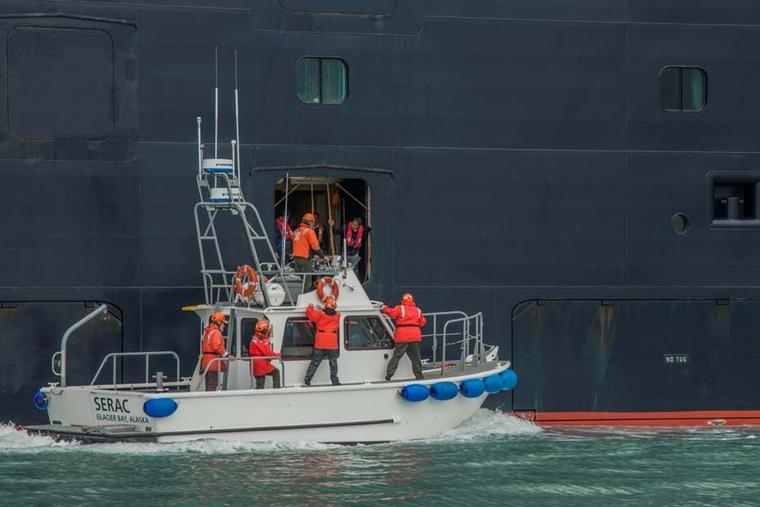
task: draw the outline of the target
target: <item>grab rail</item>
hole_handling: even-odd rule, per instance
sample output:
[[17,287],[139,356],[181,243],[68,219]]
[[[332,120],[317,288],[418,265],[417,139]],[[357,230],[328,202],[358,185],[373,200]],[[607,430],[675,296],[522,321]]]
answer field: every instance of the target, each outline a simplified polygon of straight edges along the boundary
[[[60,351],[56,352],[51,359],[51,365],[54,374],[60,376],[61,380],[61,387],[66,387],[67,379],[67,343],[72,333],[91,320],[101,314],[105,317],[108,312],[108,308],[106,304],[102,304],[92,312],[87,315],[75,323],[67,329],[62,338]],[[60,371],[56,371],[55,366],[55,361],[57,356],[60,356]]]
[[[246,357],[238,357],[234,358],[226,357],[227,358],[220,357],[212,359],[201,374],[203,376],[209,373],[209,369],[214,362],[220,362],[241,361],[250,362],[256,360],[277,360],[280,365],[281,386],[285,388],[285,364],[281,356],[250,356]],[[253,380],[254,376],[252,370],[250,374],[251,382],[251,388],[253,388]],[[217,375],[224,372],[216,371]]]
[[180,382],[180,360],[178,355],[172,351],[150,351],[148,352],[117,352],[107,354],[102,361],[90,384],[91,385],[95,385],[95,383],[108,360],[113,358],[113,385],[116,385],[116,362],[115,358],[120,357],[124,357],[145,356],[145,384],[150,384],[149,379],[150,377],[149,362],[151,356],[164,356],[169,355],[174,357],[176,365],[176,381]]

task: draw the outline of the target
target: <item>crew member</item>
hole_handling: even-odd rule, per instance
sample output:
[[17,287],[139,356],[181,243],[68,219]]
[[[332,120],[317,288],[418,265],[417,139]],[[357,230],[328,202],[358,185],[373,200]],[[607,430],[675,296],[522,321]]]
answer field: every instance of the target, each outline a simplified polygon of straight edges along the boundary
[[[362,222],[362,218],[356,217],[346,224],[344,231],[340,231],[336,225],[333,229],[335,234],[343,233],[346,245],[346,254],[349,262],[352,266],[357,267],[360,260],[360,251],[367,232]],[[331,226],[334,222],[330,221]]]
[[205,372],[205,381],[206,391],[216,391],[218,387],[219,373],[227,371],[227,361],[214,361],[214,359],[221,358],[227,358],[234,359],[234,356],[230,356],[225,348],[224,339],[222,332],[228,321],[227,317],[221,312],[214,312],[209,319],[209,325],[205,328],[202,343],[201,373]]
[[284,250],[286,256],[290,252],[293,236],[293,231],[289,224],[285,220],[285,215],[281,215],[275,219],[275,254],[279,257]]
[[404,293],[400,305],[393,307],[383,306],[382,311],[395,320],[394,349],[393,354],[387,366],[386,380],[390,381],[396,370],[403,355],[407,354],[412,363],[412,369],[416,379],[423,380],[420,346],[422,339],[421,329],[427,322],[422,312],[415,304],[413,297],[410,293]]
[[[319,245],[317,237],[314,229],[316,222],[313,213],[306,213],[303,217],[300,225],[293,235],[293,247],[292,254],[295,266],[295,271],[301,273],[311,273],[313,270],[310,259],[309,260],[312,249],[317,257],[324,257],[324,254]],[[304,276],[304,291],[312,290],[312,276]]]
[[[270,329],[269,322],[264,319],[257,321],[255,328],[255,332],[249,345],[249,355],[252,357],[280,357],[280,354],[273,351],[271,345],[269,333]],[[252,362],[252,368],[256,383],[256,389],[263,389],[265,385],[266,376],[271,376],[273,381],[273,388],[280,388],[280,370],[271,364],[271,359],[254,359]]]
[[329,363],[331,381],[333,385],[339,385],[337,360],[338,356],[338,334],[340,315],[336,310],[336,299],[329,295],[324,302],[324,310],[317,309],[310,303],[306,310],[306,317],[316,325],[316,332],[313,355],[303,382],[308,386],[322,360],[327,356]]

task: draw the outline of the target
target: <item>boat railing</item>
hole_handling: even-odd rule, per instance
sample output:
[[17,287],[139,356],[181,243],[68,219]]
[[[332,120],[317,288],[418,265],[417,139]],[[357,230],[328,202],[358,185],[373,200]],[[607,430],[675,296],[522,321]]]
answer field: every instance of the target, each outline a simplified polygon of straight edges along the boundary
[[[233,358],[229,357],[220,357],[212,359],[206,366],[206,368],[201,372],[201,376],[205,377],[209,372],[211,365],[215,363],[228,363],[232,361],[238,361],[251,362],[255,360],[275,360],[279,362],[280,366],[280,376],[281,386],[285,387],[284,381],[285,379],[285,363],[280,356],[248,356],[246,357],[237,357]],[[254,385],[254,375],[253,375],[252,367],[248,368],[250,380],[250,388],[252,389]],[[216,373],[219,378],[224,371],[210,372],[211,373]],[[219,385],[221,386],[221,381]]]
[[112,362],[112,377],[113,385],[117,386],[117,358],[144,356],[144,370],[145,374],[144,381],[145,384],[151,384],[150,379],[150,361],[151,357],[162,356],[168,356],[173,357],[176,367],[176,382],[180,382],[180,359],[176,352],[170,351],[149,351],[145,352],[116,352],[107,354],[102,361],[90,384],[94,385],[109,360]]
[[485,345],[483,339],[483,316],[481,312],[470,316],[461,311],[449,311],[425,313],[424,315],[428,321],[426,328],[431,327],[433,332],[423,333],[423,338],[432,338],[432,364],[440,364],[442,372],[447,366],[447,350],[449,346],[460,345],[461,354],[459,360],[462,371],[471,355],[473,363],[477,365],[481,360],[485,360]]

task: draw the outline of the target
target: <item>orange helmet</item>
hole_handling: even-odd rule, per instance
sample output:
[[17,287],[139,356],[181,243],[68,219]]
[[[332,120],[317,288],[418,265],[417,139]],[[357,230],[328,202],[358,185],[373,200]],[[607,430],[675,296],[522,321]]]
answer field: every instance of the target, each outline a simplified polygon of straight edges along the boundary
[[334,297],[330,296],[328,296],[324,301],[325,308],[331,309],[335,309],[337,305],[336,306],[336,301]]
[[404,293],[402,296],[401,300],[402,304],[405,303],[414,303],[414,299],[411,293]]
[[311,213],[306,213],[303,215],[302,222],[315,223],[316,223],[316,221],[315,216]]
[[228,319],[226,315],[222,312],[215,312],[211,315],[210,320],[212,322],[223,323],[227,323]]
[[262,320],[257,321],[256,325],[255,326],[255,332],[265,334],[269,332],[270,328],[270,326],[267,320],[262,319]]

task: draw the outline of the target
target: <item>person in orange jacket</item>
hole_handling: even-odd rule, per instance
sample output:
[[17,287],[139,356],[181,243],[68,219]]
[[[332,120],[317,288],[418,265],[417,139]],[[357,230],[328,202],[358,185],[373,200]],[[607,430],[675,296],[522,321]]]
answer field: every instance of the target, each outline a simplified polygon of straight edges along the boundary
[[409,292],[402,295],[401,304],[395,307],[382,306],[382,311],[387,315],[395,320],[394,351],[387,367],[386,380],[390,381],[394,374],[402,357],[407,354],[412,363],[412,367],[415,378],[419,380],[423,379],[420,346],[422,339],[421,328],[425,326],[427,322],[421,310],[415,304],[413,297]]
[[[257,322],[255,328],[255,332],[249,345],[249,355],[252,357],[280,357],[280,354],[273,351],[269,337],[270,327],[267,320],[263,319]],[[266,376],[271,376],[273,380],[273,388],[280,388],[280,370],[271,364],[271,359],[254,359],[252,362],[252,369],[256,384],[256,389],[263,389],[265,385]]]
[[234,359],[234,356],[230,356],[225,348],[224,339],[222,332],[228,321],[227,317],[221,312],[214,312],[209,319],[209,325],[205,328],[202,340],[202,345],[201,372],[205,372],[205,381],[206,391],[215,391],[218,389],[219,373],[227,371],[227,366],[226,361],[214,361],[214,359],[221,358],[227,358]]
[[[310,259],[310,254],[313,249],[317,257],[324,257],[324,254],[320,247],[318,239],[314,229],[316,226],[316,217],[311,213],[306,213],[303,217],[300,225],[293,234],[292,251],[292,255],[295,267],[295,271],[299,273],[311,273],[313,271]],[[312,289],[312,276],[304,276],[304,288],[307,291]]]
[[312,359],[307,370],[304,380],[304,384],[309,386],[317,368],[325,357],[329,360],[331,385],[339,385],[337,360],[338,356],[338,334],[340,315],[336,310],[336,301],[334,297],[330,296],[324,300],[324,310],[317,309],[310,303],[306,309],[306,317],[317,326]]

